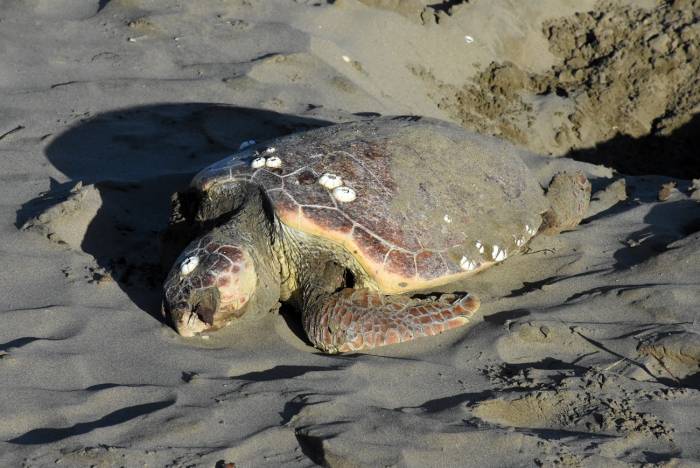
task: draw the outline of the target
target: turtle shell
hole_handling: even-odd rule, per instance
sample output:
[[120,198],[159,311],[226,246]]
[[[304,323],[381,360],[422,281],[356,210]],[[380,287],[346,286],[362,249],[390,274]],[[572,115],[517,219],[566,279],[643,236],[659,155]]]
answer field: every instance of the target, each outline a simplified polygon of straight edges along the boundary
[[541,188],[520,157],[518,149],[503,140],[469,132],[453,124],[433,119],[410,116],[386,117],[334,125],[284,137],[239,152],[203,170],[192,180],[193,187],[206,191],[219,184],[255,183],[264,188],[281,222],[291,228],[329,241],[329,248],[343,248],[356,259],[378,288],[389,293],[421,289],[446,283],[474,273],[519,251],[537,231],[547,205]]

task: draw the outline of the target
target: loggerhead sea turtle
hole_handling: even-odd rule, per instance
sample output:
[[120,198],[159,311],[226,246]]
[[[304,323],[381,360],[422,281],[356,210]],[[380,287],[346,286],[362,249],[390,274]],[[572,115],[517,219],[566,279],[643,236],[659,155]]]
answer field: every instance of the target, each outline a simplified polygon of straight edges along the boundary
[[479,299],[467,293],[420,296],[411,294],[468,277],[522,250],[537,232],[553,233],[578,225],[589,203],[590,185],[583,174],[559,174],[553,179],[547,196],[518,155],[520,150],[500,139],[471,133],[455,125],[433,119],[402,115],[344,123],[286,136],[264,144],[251,146],[204,169],[194,177],[189,190],[176,195],[170,232],[188,232],[189,239],[199,236],[180,253],[164,284],[163,310],[181,335],[190,336],[224,327],[244,315],[270,311],[282,300],[300,310],[303,327],[312,343],[326,353],[347,352],[402,342],[464,325],[479,306]]

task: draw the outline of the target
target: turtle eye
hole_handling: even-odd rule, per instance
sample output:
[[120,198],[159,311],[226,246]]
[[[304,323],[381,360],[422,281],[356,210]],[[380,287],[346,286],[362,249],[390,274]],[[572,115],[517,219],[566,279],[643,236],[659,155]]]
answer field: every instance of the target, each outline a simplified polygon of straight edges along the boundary
[[196,256],[191,256],[182,261],[180,268],[181,275],[187,275],[191,273],[199,264],[199,258]]

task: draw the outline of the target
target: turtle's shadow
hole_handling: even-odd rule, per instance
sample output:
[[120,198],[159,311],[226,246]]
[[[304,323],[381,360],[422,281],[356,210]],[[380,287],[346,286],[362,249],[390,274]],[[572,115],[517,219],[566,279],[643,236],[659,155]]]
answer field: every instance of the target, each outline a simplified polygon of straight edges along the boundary
[[683,200],[669,201],[655,205],[644,218],[645,228],[629,234],[620,247],[614,254],[615,261],[614,270],[621,270],[628,269],[668,250],[668,245],[700,230],[700,204],[692,200],[685,199]]
[[74,126],[55,138],[47,147],[46,154],[50,162],[72,181],[65,184],[54,183],[48,192],[24,205],[17,213],[17,227],[21,226],[50,207],[65,200],[75,183],[93,184],[99,195],[96,214],[88,221],[83,239],[71,247],[92,255],[97,268],[86,270],[83,280],[90,282],[111,278],[142,309],[160,320],[161,284],[168,267],[160,261],[160,236],[168,221],[171,194],[186,187],[193,174],[208,165],[236,151],[241,142],[252,139],[260,141],[295,132],[327,125],[332,122],[248,108],[204,103],[189,103],[140,106],[99,114]]
[[689,121],[677,128],[669,134],[664,135],[657,129],[648,135],[636,138],[631,136],[619,134],[609,140],[601,142],[590,148],[573,149],[566,154],[567,157],[580,161],[612,167],[621,173],[629,175],[658,174],[689,180],[700,176],[700,160],[697,156],[697,149],[700,142],[700,113],[694,113]]

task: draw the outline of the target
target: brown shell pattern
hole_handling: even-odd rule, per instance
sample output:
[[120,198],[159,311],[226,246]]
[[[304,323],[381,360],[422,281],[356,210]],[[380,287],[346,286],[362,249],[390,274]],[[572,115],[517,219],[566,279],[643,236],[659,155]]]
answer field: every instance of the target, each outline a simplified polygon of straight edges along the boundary
[[[523,248],[539,227],[547,205],[541,188],[518,155],[520,150],[499,139],[467,132],[460,127],[434,119],[405,116],[379,118],[335,125],[292,135],[244,150],[205,169],[194,178],[193,186],[206,190],[217,184],[252,182],[264,187],[281,221],[289,227],[339,243],[354,256],[380,288],[390,293],[443,284],[501,261]],[[356,196],[352,201],[342,201],[318,182],[325,173],[340,176],[343,185],[353,190]],[[259,167],[260,158],[279,158],[278,164]]]

